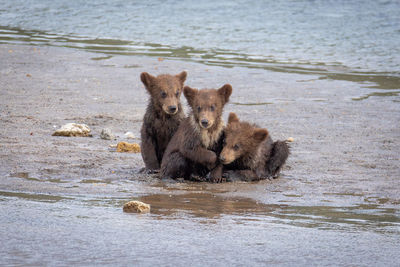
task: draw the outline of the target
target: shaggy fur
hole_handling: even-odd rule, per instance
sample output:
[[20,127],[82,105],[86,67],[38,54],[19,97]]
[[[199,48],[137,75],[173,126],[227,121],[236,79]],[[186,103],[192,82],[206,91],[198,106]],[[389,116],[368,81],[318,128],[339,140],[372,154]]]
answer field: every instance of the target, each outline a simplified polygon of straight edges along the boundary
[[145,113],[141,130],[141,152],[146,168],[150,171],[155,171],[159,169],[166,148],[169,142],[177,130],[181,122],[184,118],[184,114],[180,102],[180,98],[183,86],[186,79],[187,73],[183,71],[179,74],[174,76],[167,74],[160,75],[156,77],[145,72],[141,74],[141,80],[150,95],[150,99]]
[[161,173],[162,177],[191,179],[191,175],[197,175],[204,176],[210,171],[210,179],[213,183],[222,181],[222,165],[219,161],[217,156],[222,149],[222,145],[224,124],[222,120],[222,113],[224,105],[227,103],[232,92],[232,88],[228,83],[218,90],[212,89],[196,90],[185,85],[184,94],[192,111],[188,117],[181,124],[178,130],[170,142],[165,153],[161,166]]
[[220,155],[220,161],[225,165],[227,170],[235,170],[234,175],[239,175],[240,179],[253,181],[272,177],[275,178],[279,175],[281,169],[289,156],[289,147],[285,141],[279,141],[273,142],[267,130],[260,128],[256,125],[245,122],[240,122],[235,113],[230,113],[227,126],[225,130],[225,137],[223,149]]

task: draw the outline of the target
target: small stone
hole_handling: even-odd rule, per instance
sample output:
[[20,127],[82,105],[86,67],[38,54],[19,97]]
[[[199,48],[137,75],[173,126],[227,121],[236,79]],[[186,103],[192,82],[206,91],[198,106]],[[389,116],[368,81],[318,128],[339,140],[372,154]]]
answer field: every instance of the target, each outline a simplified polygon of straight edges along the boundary
[[104,129],[101,131],[100,138],[106,140],[111,140],[115,139],[115,135],[112,133],[110,129],[106,128],[107,129]]
[[288,139],[287,137],[287,141],[290,142],[294,142],[294,138],[293,137],[289,137]]
[[91,132],[90,128],[85,124],[70,123],[63,125],[60,129],[56,130],[53,134],[53,136],[71,136],[89,137],[93,136],[89,133]]
[[127,132],[123,135],[127,138],[130,139],[135,139],[135,137],[133,133],[131,132]]
[[140,153],[141,151],[140,145],[136,143],[132,143],[123,142],[119,142],[117,145],[117,152],[123,152],[136,153]]
[[150,210],[150,205],[139,201],[130,201],[126,203],[125,203],[123,207],[123,211],[125,212],[134,213],[140,213],[149,212]]

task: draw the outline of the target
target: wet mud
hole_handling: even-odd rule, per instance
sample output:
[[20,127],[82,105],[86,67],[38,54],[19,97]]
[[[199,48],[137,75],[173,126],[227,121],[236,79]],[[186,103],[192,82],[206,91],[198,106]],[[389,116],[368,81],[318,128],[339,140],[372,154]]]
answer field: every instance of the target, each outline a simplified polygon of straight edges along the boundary
[[[0,236],[3,241],[0,257],[6,263],[19,265],[95,264],[175,264],[256,265],[261,264],[300,265],[397,265],[400,259],[397,252],[400,245],[400,126],[399,84],[394,91],[384,92],[375,88],[374,82],[351,81],[324,75],[274,71],[269,69],[247,68],[239,65],[229,68],[175,60],[159,60],[155,57],[114,55],[106,56],[73,49],[41,46],[1,45],[0,50],[0,81],[1,87],[0,110]],[[225,121],[230,110],[236,112],[241,119],[252,121],[268,129],[274,139],[294,138],[289,159],[278,179],[250,183],[240,182],[217,184],[161,180],[155,175],[146,175],[139,172],[144,166],[140,154],[114,152],[108,147],[120,141],[133,142],[123,135],[130,130],[137,138],[149,96],[139,80],[141,71],[152,73],[177,73],[183,70],[188,71],[187,86],[215,88],[229,82],[233,87],[233,93],[224,113]],[[52,137],[54,130],[69,122],[86,123],[92,130],[93,137]],[[150,214],[123,214],[122,205],[131,200],[139,200],[152,205]],[[100,139],[100,131],[108,127],[117,137],[117,141]]]

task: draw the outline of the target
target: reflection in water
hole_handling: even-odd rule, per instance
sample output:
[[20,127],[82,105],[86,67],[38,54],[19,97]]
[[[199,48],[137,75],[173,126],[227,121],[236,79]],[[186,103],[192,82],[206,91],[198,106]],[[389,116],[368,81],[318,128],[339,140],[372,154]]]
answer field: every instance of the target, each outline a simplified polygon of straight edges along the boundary
[[32,194],[28,193],[14,192],[0,191],[0,199],[4,197],[12,197],[19,198],[32,201],[47,202],[53,203],[56,202],[63,200],[71,199],[72,198],[53,195],[41,194]]
[[[334,262],[345,266],[357,261],[361,266],[369,266],[371,257],[390,266],[394,266],[398,257],[398,247],[399,225],[398,216],[391,222],[387,222],[385,216],[381,217],[382,225],[361,222],[346,208],[280,206],[276,205],[261,205],[249,199],[224,198],[205,193],[174,196],[156,194],[143,197],[141,200],[152,201],[152,214],[127,214],[122,211],[121,199],[105,199],[98,196],[89,201],[84,197],[56,200],[24,194],[4,192],[0,192],[0,234],[2,242],[0,253],[2,264],[11,266],[82,265],[117,265],[130,266],[133,262],[140,266],[155,265],[163,265],[167,262],[175,266],[202,265],[206,262],[216,266],[234,263],[245,266],[257,266],[261,263],[276,263],[289,266],[312,262],[324,266],[330,265]],[[384,210],[374,209],[378,216]],[[168,210],[175,210],[174,215],[169,215]],[[369,212],[363,207],[359,207],[360,211]]]
[[[137,199],[151,205],[151,214],[154,218],[171,220],[180,219],[192,219],[201,218],[215,221],[228,216],[234,218],[236,222],[243,223],[249,220],[258,222],[267,221],[279,224],[291,225],[310,228],[344,230],[371,230],[377,232],[395,232],[400,233],[400,210],[395,208],[382,208],[381,205],[394,201],[387,199],[367,199],[367,204],[359,204],[352,206],[345,206],[341,207],[316,205],[312,206],[305,206],[291,205],[289,200],[282,204],[266,204],[250,198],[238,197],[224,197],[224,190],[201,190],[203,185],[194,184],[192,189],[189,185],[186,190],[172,187],[169,194],[147,194]],[[89,207],[98,207],[118,209],[122,209],[123,204],[133,199],[132,198],[120,197],[93,197],[77,196],[71,197],[62,195],[38,194],[32,193],[0,191],[0,200],[6,200],[12,198],[17,198],[29,201],[48,202],[52,203],[67,201],[68,206],[75,205]],[[287,195],[287,197],[302,197],[297,195]]]
[[18,173],[14,173],[10,174],[10,176],[20,178],[27,180],[34,181],[38,181],[38,182],[42,180],[36,178],[30,177],[29,173],[25,172],[16,172]]
[[369,97],[376,96],[399,96],[400,91],[394,91],[392,92],[375,92],[367,94],[367,95],[355,98],[352,98],[352,100],[357,101],[368,99]]
[[273,207],[266,206],[248,198],[224,198],[220,196],[208,193],[187,193],[185,194],[158,194],[141,197],[140,200],[151,205],[151,212],[158,215],[169,216],[181,211],[183,211],[193,216],[198,217],[217,218],[224,214],[238,214],[242,215],[247,214],[264,214],[273,211]]
[[151,205],[151,213],[158,216],[159,218],[172,219],[181,218],[183,212],[191,217],[198,217],[212,219],[217,219],[223,216],[239,216],[238,221],[248,219],[261,221],[266,220],[278,223],[310,228],[329,229],[334,229],[338,230],[347,229],[369,230],[389,232],[399,232],[400,228],[400,210],[392,208],[380,208],[378,204],[359,205],[348,207],[316,206],[274,205],[264,204],[248,198],[226,198],[215,194],[207,193],[188,193],[184,194],[157,194],[144,196],[138,199]]
[[[12,177],[21,178],[29,181],[40,182],[44,182],[61,183],[67,183],[67,181],[64,181],[58,178],[51,178],[44,180],[36,178],[31,177],[29,173],[27,172],[18,172],[16,173],[11,173],[10,176]],[[45,171],[50,172],[50,170],[46,169],[44,169]]]
[[[391,233],[400,233],[400,210],[395,208],[381,208],[381,204],[371,203],[344,207],[326,206],[301,206],[285,204],[265,204],[250,198],[236,197],[225,197],[220,193],[194,191],[183,193],[173,191],[169,194],[149,194],[137,199],[151,205],[151,212],[148,216],[158,220],[190,220],[214,222],[228,218],[232,219],[237,223],[257,222],[261,223],[265,222],[326,230],[357,231],[367,231]],[[0,201],[10,200],[14,198],[37,202],[60,203],[71,208],[75,206],[84,207],[89,209],[96,208],[122,210],[123,204],[133,199],[117,197],[94,197],[76,196],[72,197],[60,195],[40,194],[17,192],[0,191]],[[377,203],[387,203],[389,199],[385,199]]]
[[112,56],[103,56],[101,57],[96,57],[90,58],[93,60],[104,60],[112,58]]

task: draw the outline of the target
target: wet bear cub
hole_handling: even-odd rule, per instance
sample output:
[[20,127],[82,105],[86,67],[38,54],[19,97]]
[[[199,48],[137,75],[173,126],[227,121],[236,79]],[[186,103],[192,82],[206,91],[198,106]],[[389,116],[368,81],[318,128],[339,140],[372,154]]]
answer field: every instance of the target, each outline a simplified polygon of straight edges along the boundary
[[184,71],[177,75],[162,74],[156,77],[144,72],[140,76],[142,82],[150,95],[150,99],[145,113],[141,130],[141,152],[143,160],[148,171],[155,171],[160,169],[160,165],[166,148],[170,140],[177,130],[181,122],[184,118],[184,113],[180,102],[180,98],[185,79],[188,74]]
[[191,174],[203,176],[209,174],[209,179],[213,182],[220,182],[222,179],[222,171],[223,167],[218,158],[219,153],[222,149],[224,124],[222,118],[222,113],[224,105],[228,102],[232,91],[231,85],[227,84],[217,90],[215,89],[203,89],[201,90],[193,89],[187,86],[184,87],[184,94],[192,110],[188,117],[181,123],[178,130],[170,142],[165,153],[161,166],[161,174],[162,178],[178,178],[191,179]]
[[223,149],[220,155],[220,160],[228,170],[236,170],[233,172],[229,172],[229,178],[237,178],[249,181],[259,180],[278,176],[282,167],[286,161],[289,155],[289,145],[284,141],[279,141],[273,142],[267,130],[260,128],[256,125],[245,122],[240,122],[235,113],[230,113],[227,126],[225,130],[225,137]]

